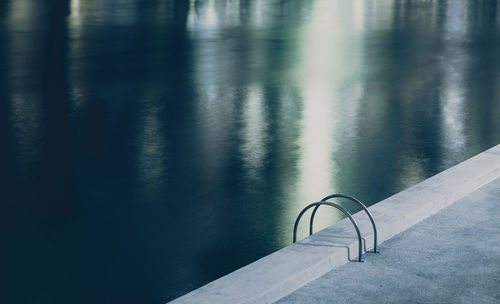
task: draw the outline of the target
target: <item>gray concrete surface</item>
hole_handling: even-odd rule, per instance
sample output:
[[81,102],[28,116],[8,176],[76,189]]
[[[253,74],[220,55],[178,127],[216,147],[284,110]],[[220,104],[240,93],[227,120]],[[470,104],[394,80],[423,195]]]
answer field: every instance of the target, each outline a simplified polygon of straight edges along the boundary
[[365,254],[365,263],[350,262],[333,270],[276,302],[280,304],[303,303],[463,303],[500,303],[500,178],[497,179],[382,244],[379,254]]

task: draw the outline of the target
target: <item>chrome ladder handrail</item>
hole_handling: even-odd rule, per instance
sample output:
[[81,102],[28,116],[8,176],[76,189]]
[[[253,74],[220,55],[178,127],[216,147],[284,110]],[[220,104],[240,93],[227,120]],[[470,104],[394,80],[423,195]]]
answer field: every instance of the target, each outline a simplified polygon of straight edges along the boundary
[[[373,218],[371,214],[367,208],[362,202],[355,198],[349,195],[339,193],[337,194],[333,194],[326,197],[321,200],[322,201],[326,201],[332,198],[345,198],[351,201],[356,203],[360,206],[362,207],[362,208],[368,216],[371,222],[373,228],[374,234],[374,246],[373,253],[378,253],[377,248],[377,231],[375,223]],[[313,224],[315,215],[320,205],[317,205],[313,210],[310,220],[310,230],[309,235],[313,235]]]
[[341,206],[331,202],[321,201],[319,202],[311,203],[302,210],[299,214],[295,222],[293,236],[293,243],[296,243],[297,228],[301,218],[305,212],[309,209],[313,207],[317,208],[322,205],[327,205],[336,208],[341,211],[349,218],[355,229],[357,234],[358,240],[358,261],[362,263],[362,240],[360,231],[358,226],[355,220],[347,210]]

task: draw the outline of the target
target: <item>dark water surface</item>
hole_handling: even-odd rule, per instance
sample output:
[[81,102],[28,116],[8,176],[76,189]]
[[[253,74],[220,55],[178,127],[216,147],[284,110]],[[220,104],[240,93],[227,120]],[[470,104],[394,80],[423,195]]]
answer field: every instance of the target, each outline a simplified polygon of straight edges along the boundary
[[[495,1],[204,0],[0,0],[0,303],[164,303],[291,243],[293,221],[302,207],[333,192],[350,193],[371,205],[500,142],[500,5]],[[340,214],[324,209],[318,223],[321,228],[340,219]]]

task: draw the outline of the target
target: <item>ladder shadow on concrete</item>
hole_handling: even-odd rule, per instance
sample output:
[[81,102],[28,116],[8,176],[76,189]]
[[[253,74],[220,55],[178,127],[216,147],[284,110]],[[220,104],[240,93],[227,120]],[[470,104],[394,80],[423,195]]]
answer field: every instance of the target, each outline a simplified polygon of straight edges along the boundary
[[[321,201],[312,203],[303,208],[299,214],[295,222],[293,236],[293,243],[295,243],[297,238],[297,230],[300,220],[306,211],[314,207],[310,220],[309,235],[313,235],[313,230],[314,218],[316,213],[320,206],[324,205],[336,208],[338,210],[344,213],[345,216],[349,218],[354,227],[356,231],[358,242],[358,262],[362,262],[363,246],[364,241],[364,251],[367,252],[366,247],[366,240],[361,237],[361,233],[359,227],[357,223],[352,216],[353,215],[343,207],[327,200],[334,198],[344,198],[359,205],[365,212],[369,218],[371,222],[373,230],[374,236],[374,248],[372,253],[378,253],[377,248],[377,231],[375,223],[373,218],[370,212],[362,202],[355,198],[351,196],[344,194],[332,194],[322,199]],[[350,260],[350,254],[348,251],[348,259]]]
[[[320,239],[327,239],[324,241],[328,241],[328,239],[333,239],[334,242],[336,238],[337,239],[357,239],[357,237],[346,236],[338,235],[327,236],[323,235],[324,236],[318,236],[316,237],[316,241],[323,241]],[[363,237],[361,237],[361,238],[363,245],[363,253],[367,253],[368,252],[367,250],[366,239]]]
[[[321,247],[326,247],[345,248],[347,251],[347,257],[348,261],[354,262],[358,261],[357,259],[353,259],[351,256],[350,247],[346,245],[327,244],[325,244],[319,243],[321,244],[315,243],[297,243],[300,244],[302,246]],[[364,262],[363,260],[362,262]]]

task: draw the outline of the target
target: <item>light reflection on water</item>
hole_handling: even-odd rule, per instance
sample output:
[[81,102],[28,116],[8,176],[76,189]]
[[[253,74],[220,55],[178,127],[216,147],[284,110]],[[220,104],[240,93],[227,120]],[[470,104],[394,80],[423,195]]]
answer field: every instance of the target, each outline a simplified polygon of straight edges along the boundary
[[246,172],[249,184],[259,183],[263,181],[262,170],[265,164],[267,135],[266,131],[268,124],[264,117],[265,111],[263,105],[262,94],[258,87],[250,87],[247,94],[242,115],[242,143],[240,147],[242,156],[243,166]]
[[[66,0],[47,2],[31,0],[0,1],[0,139],[8,144],[0,152],[1,177],[8,186],[5,209],[0,210],[0,236],[6,249],[0,255],[10,279],[7,298],[23,302],[80,303],[95,302],[159,302],[169,300],[289,244],[296,215],[303,206],[334,192],[353,194],[370,205],[500,142],[500,37],[500,6],[494,1],[482,4],[472,1],[317,1],[211,0],[204,1]],[[326,208],[317,219],[316,230],[337,221],[342,216]],[[299,233],[306,236],[306,223]]]

